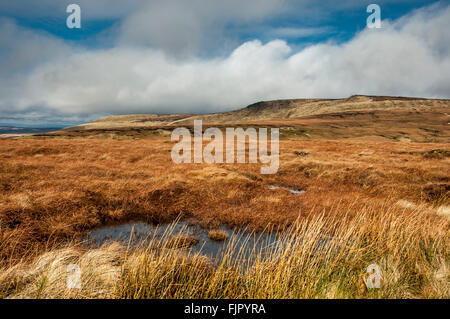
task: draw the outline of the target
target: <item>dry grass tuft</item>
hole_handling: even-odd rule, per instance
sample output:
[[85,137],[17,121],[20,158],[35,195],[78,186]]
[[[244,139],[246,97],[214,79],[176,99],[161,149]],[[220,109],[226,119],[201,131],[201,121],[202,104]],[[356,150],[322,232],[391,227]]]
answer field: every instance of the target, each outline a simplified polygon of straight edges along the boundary
[[174,236],[168,241],[167,246],[169,248],[177,249],[182,248],[188,248],[197,244],[200,241],[196,238],[191,236],[177,234],[179,235]]
[[228,237],[229,237],[227,232],[222,230],[211,230],[210,232],[209,230],[208,236],[211,240],[221,242],[219,241],[224,241],[228,239]]
[[[74,247],[52,251],[46,253],[40,256],[31,264],[19,264],[7,269],[3,270],[0,275],[0,295],[10,298],[109,298],[113,297],[114,291],[114,286],[121,273],[121,260],[124,256],[124,249],[116,243],[99,249],[89,250]],[[77,265],[81,271],[81,284],[80,289],[75,288],[71,289],[67,289],[67,281],[72,271],[69,265]]]

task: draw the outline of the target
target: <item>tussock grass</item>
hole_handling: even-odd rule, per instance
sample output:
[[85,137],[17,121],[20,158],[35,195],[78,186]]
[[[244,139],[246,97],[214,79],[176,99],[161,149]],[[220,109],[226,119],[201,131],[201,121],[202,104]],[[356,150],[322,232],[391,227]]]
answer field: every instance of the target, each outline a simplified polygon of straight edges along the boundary
[[[22,263],[0,271],[0,296],[11,298],[17,297],[48,298],[95,298],[99,297],[116,298],[450,298],[448,235],[449,223],[447,219],[430,215],[420,209],[406,215],[389,203],[376,208],[365,207],[350,215],[351,208],[338,215],[312,214],[310,219],[299,219],[286,231],[279,234],[276,246],[269,250],[254,248],[251,260],[244,260],[244,248],[230,238],[222,255],[215,261],[184,249],[171,249],[170,240],[162,242],[153,238],[147,245],[133,249],[127,248],[114,244],[91,250],[78,247],[71,247],[47,252],[30,263]],[[381,289],[366,289],[367,267],[372,264],[378,264],[382,271]],[[78,264],[81,270],[81,289],[66,289],[67,269],[68,264]],[[167,239],[180,235],[169,233],[165,235]],[[252,241],[248,239],[247,244],[252,246]]]
[[197,238],[191,236],[185,235],[179,235],[181,234],[174,236],[170,239],[168,243],[168,247],[176,249],[177,248],[188,248],[192,246],[197,244],[199,242]]
[[217,229],[209,231],[208,235],[209,239],[213,240],[214,241],[224,241],[228,239],[228,233],[222,230],[218,230]]
[[[1,297],[18,298],[95,298],[100,297],[104,298],[113,297],[115,283],[120,276],[121,268],[121,260],[125,251],[124,248],[117,244],[113,244],[99,249],[87,250],[80,247],[71,247],[47,252],[37,258],[33,263],[26,265],[20,263],[7,269],[3,269],[0,273],[0,285]],[[68,266],[76,264],[81,270],[81,277],[82,289],[67,289],[67,279],[70,274]]]

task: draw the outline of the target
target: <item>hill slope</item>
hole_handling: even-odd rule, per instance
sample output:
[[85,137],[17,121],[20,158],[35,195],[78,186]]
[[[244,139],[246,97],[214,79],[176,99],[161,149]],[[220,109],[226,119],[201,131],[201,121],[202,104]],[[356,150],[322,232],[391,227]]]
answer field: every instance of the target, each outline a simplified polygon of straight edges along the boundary
[[437,108],[450,108],[450,100],[396,97],[366,96],[354,96],[344,99],[302,99],[282,100],[259,102],[235,111],[202,115],[183,114],[161,115],[152,114],[142,115],[124,115],[108,117],[65,130],[73,130],[106,129],[133,127],[140,128],[161,126],[184,125],[191,125],[195,119],[200,119],[207,123],[214,123],[221,124],[230,123],[263,121],[298,118],[315,115],[339,113],[358,111],[391,110],[404,109],[425,111]]
[[358,111],[388,110],[401,109],[425,110],[435,108],[450,107],[450,100],[437,100],[414,98],[386,97],[353,96],[346,99],[338,99],[334,100],[326,99],[312,99],[280,100],[255,103],[243,109],[231,112],[197,116],[177,121],[178,124],[191,122],[194,119],[201,119],[209,123],[222,123],[263,121],[280,119],[301,118],[307,116]]

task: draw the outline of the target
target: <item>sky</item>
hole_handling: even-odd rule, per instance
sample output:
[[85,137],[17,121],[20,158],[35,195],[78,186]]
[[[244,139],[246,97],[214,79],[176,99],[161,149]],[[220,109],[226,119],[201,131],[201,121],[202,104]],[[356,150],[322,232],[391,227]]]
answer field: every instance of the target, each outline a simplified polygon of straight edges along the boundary
[[[78,124],[108,115],[142,113],[207,113],[234,110],[262,100],[301,98],[342,98],[356,94],[410,96],[450,99],[450,1],[396,0],[245,0],[127,0],[18,0],[12,1],[0,0],[0,125],[55,126]],[[81,9],[81,29],[69,29],[66,24],[68,4],[77,3]],[[367,28],[367,5],[377,3],[381,9],[382,28]]]

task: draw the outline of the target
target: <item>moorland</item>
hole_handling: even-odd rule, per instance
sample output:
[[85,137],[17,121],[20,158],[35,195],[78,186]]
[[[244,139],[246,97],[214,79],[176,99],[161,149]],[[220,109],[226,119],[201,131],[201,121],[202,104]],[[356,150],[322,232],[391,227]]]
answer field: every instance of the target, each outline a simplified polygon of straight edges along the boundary
[[[49,298],[333,298],[450,298],[449,266],[450,170],[449,126],[450,101],[407,98],[356,96],[340,100],[292,100],[263,102],[232,112],[204,115],[129,115],[112,117],[55,132],[0,138],[0,296],[5,298],[26,297]],[[154,241],[147,245],[132,248],[123,243],[106,242],[100,247],[91,247],[83,241],[87,232],[106,226],[124,224],[133,220],[155,225],[179,221],[188,221],[214,232],[224,226],[249,233],[276,231],[286,244],[268,255],[255,252],[256,260],[250,265],[225,253],[220,263],[215,263],[202,254],[192,253],[183,245],[168,245],[175,234],[168,234],[165,242]],[[280,129],[280,167],[275,175],[260,175],[259,164],[174,164],[171,159],[171,131],[178,126],[191,127],[194,119],[202,119],[205,127],[276,127]],[[368,289],[365,284],[369,264],[379,264],[383,272],[381,289]],[[79,290],[66,288],[67,267],[70,263],[80,265],[82,286]],[[327,249],[317,250],[317,242],[324,237],[329,238]],[[239,250],[230,239],[228,250]],[[301,194],[293,194],[289,189],[302,190]]]

